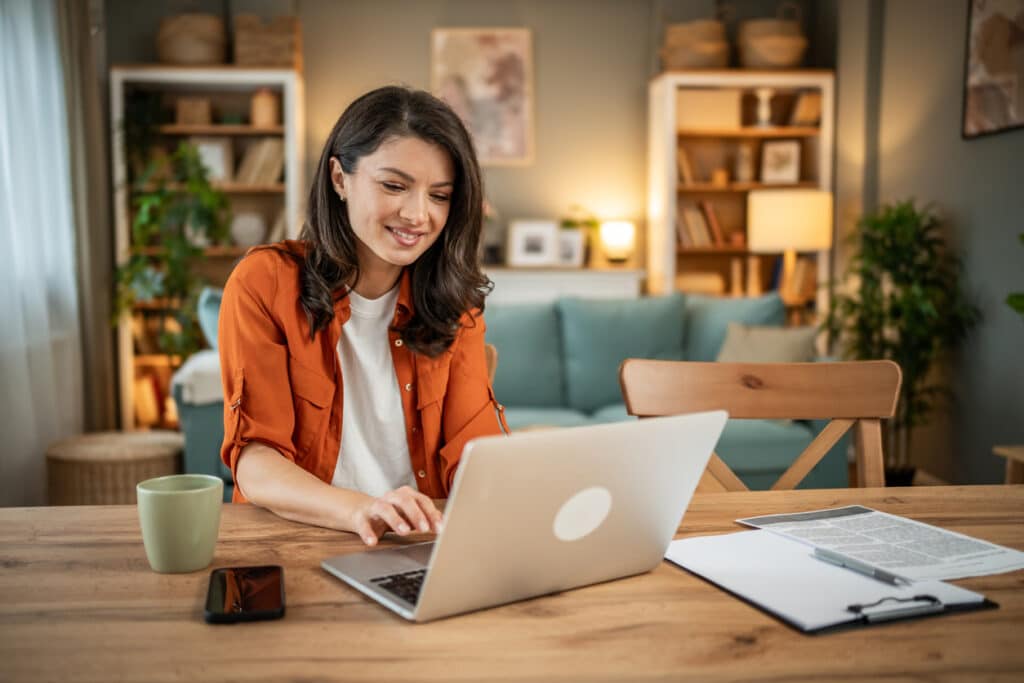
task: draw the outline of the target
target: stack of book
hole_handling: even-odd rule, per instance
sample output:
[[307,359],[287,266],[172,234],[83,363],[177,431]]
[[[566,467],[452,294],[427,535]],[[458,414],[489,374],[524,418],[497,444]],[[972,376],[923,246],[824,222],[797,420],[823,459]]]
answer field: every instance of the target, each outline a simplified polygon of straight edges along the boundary
[[707,200],[696,202],[685,200],[680,202],[677,219],[677,231],[680,244],[687,248],[708,248],[723,247],[727,244],[713,204]]
[[283,171],[284,163],[284,152],[283,139],[276,137],[266,137],[253,142],[245,152],[234,179],[237,184],[246,185],[272,185],[279,182]]

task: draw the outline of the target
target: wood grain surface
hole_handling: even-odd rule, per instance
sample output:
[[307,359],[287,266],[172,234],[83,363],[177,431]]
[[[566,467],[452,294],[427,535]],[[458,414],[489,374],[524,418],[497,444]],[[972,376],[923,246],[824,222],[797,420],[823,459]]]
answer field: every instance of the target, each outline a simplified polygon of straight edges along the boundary
[[[765,680],[772,681],[873,680],[877,681],[1024,680],[1024,571],[955,582],[999,602],[1000,609],[889,624],[817,636],[806,636],[667,562],[647,574],[421,625],[411,625],[337,581],[318,568],[322,558],[363,547],[353,535],[290,523],[249,505],[225,505],[214,567],[276,563],[285,566],[287,613],[281,621],[211,627],[201,617],[209,570],[180,575],[158,575],[147,567],[135,506],[0,509],[0,681],[227,681],[544,681]],[[679,529],[680,537],[740,530],[734,518],[859,503],[1024,550],[1024,485],[697,494]]]

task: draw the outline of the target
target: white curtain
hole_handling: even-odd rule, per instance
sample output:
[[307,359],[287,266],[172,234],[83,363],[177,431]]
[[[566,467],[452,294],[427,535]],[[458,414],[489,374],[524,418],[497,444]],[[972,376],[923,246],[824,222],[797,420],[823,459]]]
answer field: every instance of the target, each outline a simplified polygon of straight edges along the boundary
[[68,131],[54,0],[0,0],[0,506],[42,505],[46,502],[45,451],[48,443],[82,431],[82,372],[75,267],[75,243],[70,182]]

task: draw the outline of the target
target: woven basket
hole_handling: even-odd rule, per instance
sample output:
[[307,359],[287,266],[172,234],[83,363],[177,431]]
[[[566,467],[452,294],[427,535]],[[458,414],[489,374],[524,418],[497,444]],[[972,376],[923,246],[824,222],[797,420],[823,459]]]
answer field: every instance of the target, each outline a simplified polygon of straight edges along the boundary
[[250,66],[268,66],[291,67],[301,71],[301,30],[298,18],[289,16],[278,17],[269,22],[264,23],[259,17],[249,14],[239,14],[234,16],[234,61],[237,65]]
[[146,479],[179,473],[184,439],[179,432],[153,430],[142,432],[100,432],[81,435],[58,442],[49,447],[46,454],[48,479],[49,505],[87,505],[132,504],[136,502],[135,484]]

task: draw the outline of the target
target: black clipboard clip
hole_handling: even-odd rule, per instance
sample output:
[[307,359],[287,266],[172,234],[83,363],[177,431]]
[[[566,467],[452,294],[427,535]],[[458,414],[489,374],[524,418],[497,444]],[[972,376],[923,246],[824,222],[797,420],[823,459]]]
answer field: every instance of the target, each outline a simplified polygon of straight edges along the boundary
[[904,598],[894,596],[882,598],[872,603],[864,604],[852,604],[847,606],[847,611],[858,615],[865,621],[871,623],[921,616],[945,611],[945,605],[937,598],[931,595],[923,594]]

